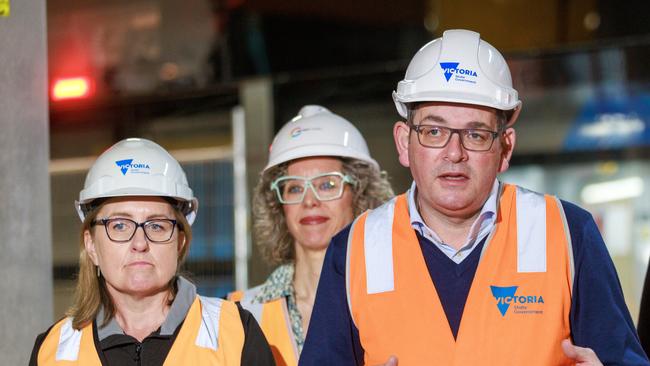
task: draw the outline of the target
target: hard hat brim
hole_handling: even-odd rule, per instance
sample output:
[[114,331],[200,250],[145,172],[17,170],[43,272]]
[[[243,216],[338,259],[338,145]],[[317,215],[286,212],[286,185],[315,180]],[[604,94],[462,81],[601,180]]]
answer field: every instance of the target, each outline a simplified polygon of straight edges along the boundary
[[83,222],[87,213],[88,207],[89,204],[98,199],[118,198],[122,197],[126,198],[133,197],[153,197],[170,198],[187,204],[188,212],[183,212],[187,219],[190,226],[194,222],[198,208],[198,201],[195,197],[189,198],[178,196],[171,196],[166,193],[148,189],[140,188],[127,187],[118,189],[81,201],[75,201],[75,206],[78,214],[82,222]]
[[367,162],[379,170],[379,165],[373,158],[361,154],[354,150],[350,149],[350,151],[342,151],[341,147],[337,145],[310,145],[308,146],[302,146],[289,150],[284,151],[283,153],[275,157],[265,166],[264,171],[265,171],[275,166],[298,159],[305,158],[323,156],[329,157],[352,158]]
[[[396,92],[393,92],[393,97],[396,104],[400,103],[404,104],[420,102],[443,102],[465,104],[476,105],[494,108],[498,110],[511,111],[521,109],[522,103],[520,100],[515,100],[510,103],[505,105],[479,95],[469,95],[466,93],[440,92],[425,92],[414,94],[408,97],[401,95]],[[407,108],[398,108],[398,111],[403,118],[407,118]]]
[[187,200],[186,198],[170,196],[170,193],[153,190],[140,187],[124,187],[121,188],[95,195],[90,199],[81,202],[82,204],[91,201],[95,199],[103,198],[122,197],[145,196],[156,196],[165,197],[176,198],[180,200]]

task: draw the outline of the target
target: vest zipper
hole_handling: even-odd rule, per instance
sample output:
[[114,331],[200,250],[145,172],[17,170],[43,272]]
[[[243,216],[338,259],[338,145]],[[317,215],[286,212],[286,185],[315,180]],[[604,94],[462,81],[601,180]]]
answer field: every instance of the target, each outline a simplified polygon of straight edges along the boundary
[[136,361],[137,365],[140,366],[142,365],[141,358],[142,345],[143,344],[139,343],[135,345],[137,346],[136,347],[135,351],[136,353],[134,361]]

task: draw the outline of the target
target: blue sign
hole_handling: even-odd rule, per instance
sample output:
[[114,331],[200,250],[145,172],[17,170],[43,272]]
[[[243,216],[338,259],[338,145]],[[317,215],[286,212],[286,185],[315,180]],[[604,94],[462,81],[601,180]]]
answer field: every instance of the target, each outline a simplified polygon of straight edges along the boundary
[[650,94],[643,93],[635,96],[621,96],[617,98],[605,97],[590,99],[583,107],[565,139],[563,148],[570,151],[589,150],[603,150],[639,146],[650,145]]

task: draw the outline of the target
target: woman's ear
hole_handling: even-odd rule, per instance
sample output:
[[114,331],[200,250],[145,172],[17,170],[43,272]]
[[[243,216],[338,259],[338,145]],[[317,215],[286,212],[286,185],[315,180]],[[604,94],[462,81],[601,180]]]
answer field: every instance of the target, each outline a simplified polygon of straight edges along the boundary
[[83,236],[84,240],[84,245],[85,249],[93,263],[97,266],[99,266],[99,262],[95,243],[90,232],[90,229],[85,229],[84,232]]

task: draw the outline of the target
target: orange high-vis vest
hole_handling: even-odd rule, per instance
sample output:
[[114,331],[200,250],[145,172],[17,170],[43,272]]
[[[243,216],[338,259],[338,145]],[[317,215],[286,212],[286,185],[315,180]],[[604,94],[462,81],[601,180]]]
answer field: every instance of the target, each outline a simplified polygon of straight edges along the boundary
[[[244,330],[237,307],[234,303],[219,299],[197,296],[190,308],[186,317],[165,361],[163,366],[216,366],[240,366],[245,337]],[[102,366],[93,339],[93,327],[92,323],[79,330],[72,329],[72,318],[64,318],[53,326],[43,342],[38,354],[37,365],[42,366],[71,366],[75,365],[86,366]]]
[[410,222],[406,195],[402,195],[377,208],[362,215],[353,224],[349,235],[346,277],[349,305],[353,321],[358,329],[366,365],[382,364],[392,355],[398,356],[400,366],[423,365],[463,366],[470,365],[573,365],[561,350],[561,341],[570,336],[569,317],[573,276],[573,260],[570,239],[561,203],[557,198],[539,194],[511,185],[502,185],[499,200],[495,227],[486,240],[480,261],[467,298],[456,340],[453,335],[423,256],[418,240]]
[[228,299],[232,301],[240,301],[241,306],[252,313],[252,314],[258,322],[269,344],[277,366],[297,366],[298,362],[298,355],[297,348],[291,325],[285,298],[279,298],[263,303],[254,302],[253,300],[259,292],[263,285],[261,285],[245,291],[236,291],[228,295]]

